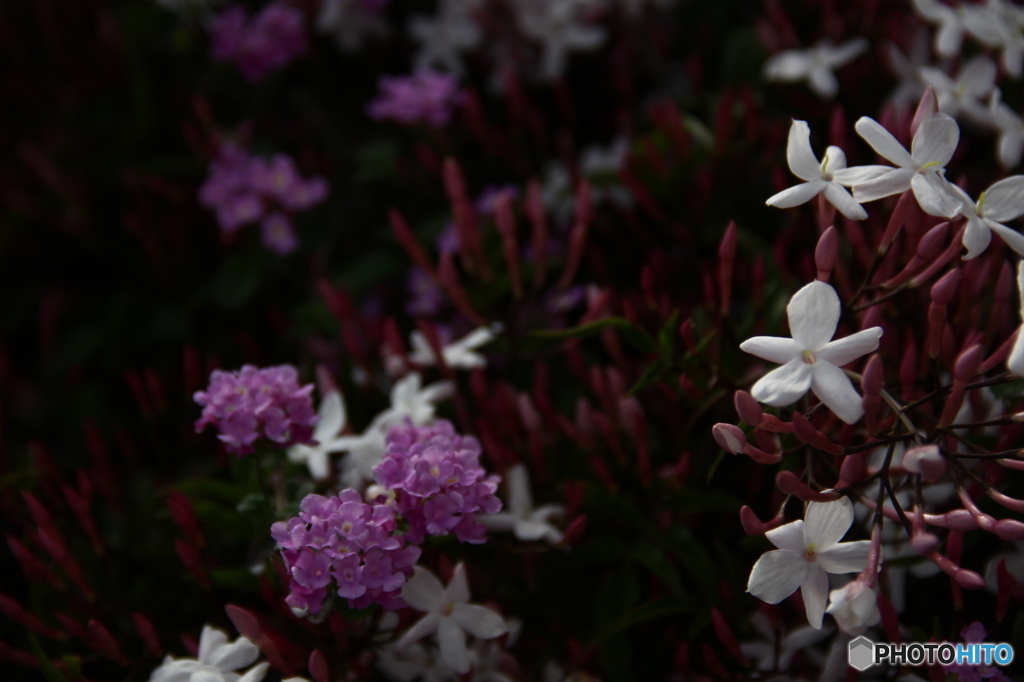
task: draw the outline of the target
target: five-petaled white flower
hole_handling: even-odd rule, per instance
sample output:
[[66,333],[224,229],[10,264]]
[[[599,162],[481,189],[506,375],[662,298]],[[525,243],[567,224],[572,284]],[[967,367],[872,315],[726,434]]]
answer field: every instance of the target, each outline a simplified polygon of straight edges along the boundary
[[342,50],[350,53],[361,49],[366,40],[387,37],[390,31],[388,24],[379,13],[370,9],[363,0],[322,0],[316,19],[316,27],[319,32],[333,36],[336,44]]
[[856,38],[837,47],[826,39],[811,48],[803,49],[785,50],[771,57],[766,63],[764,69],[765,77],[771,81],[790,82],[807,80],[812,90],[822,99],[831,99],[838,92],[838,83],[833,73],[835,69],[842,67],[867,49],[868,41],[863,38]]
[[833,502],[821,503],[807,502],[805,518],[768,531],[764,535],[779,549],[765,553],[754,565],[749,578],[747,591],[765,602],[777,604],[800,588],[805,605],[808,622],[813,628],[821,628],[829,591],[828,573],[839,574],[861,572],[866,568],[870,546],[870,541],[840,542],[854,521],[853,505],[846,497]]
[[966,260],[972,259],[984,252],[991,240],[991,235],[994,231],[1019,255],[1024,256],[1024,235],[1001,223],[1016,218],[1024,213],[1024,176],[1016,175],[997,182],[981,194],[977,202],[973,201],[965,191],[956,185],[950,185],[963,204],[963,217],[968,218],[963,238],[963,244],[968,252],[963,258]]
[[[897,167],[875,166],[856,167],[834,173],[834,179],[841,184],[853,185],[853,196],[859,203],[868,202],[912,189],[921,209],[933,216],[954,217],[961,212],[961,203],[951,191],[944,177],[946,163],[951,159],[959,141],[959,128],[955,120],[945,114],[937,113],[922,122],[913,138],[911,152],[907,151],[894,136],[876,121],[868,117],[861,117],[855,125],[857,132],[878,154],[894,163]],[[873,177],[865,181],[862,176],[866,173],[874,173]]]
[[585,0],[521,0],[516,4],[519,24],[524,34],[541,43],[541,62],[539,74],[543,80],[554,81],[563,76],[568,60],[569,51],[590,51],[600,47],[606,41],[606,32],[603,27],[580,21],[579,10],[585,9],[589,3]]
[[913,4],[918,13],[929,22],[939,25],[935,38],[935,50],[940,56],[949,57],[958,54],[961,48],[965,29],[964,20],[964,6],[953,8],[937,0],[913,0]]
[[835,341],[831,340],[837,328],[841,311],[838,295],[828,283],[816,281],[803,287],[790,300],[787,311],[792,338],[757,336],[744,341],[740,347],[743,351],[782,365],[757,381],[750,392],[760,402],[779,407],[790,405],[810,390],[843,421],[852,424],[863,415],[862,400],[840,367],[876,349],[883,331],[881,327],[873,327]]
[[[847,168],[847,161],[844,152],[836,146],[829,146],[821,162],[817,160],[810,146],[810,130],[806,121],[792,120],[787,147],[787,162],[792,173],[805,182],[777,193],[766,201],[767,205],[782,208],[788,208],[803,204],[823,192],[826,198],[845,216],[854,220],[864,220],[868,213],[850,194],[848,190],[833,179],[833,173]],[[851,184],[867,180],[882,172],[876,169],[860,176],[848,175],[847,182]]]
[[507,625],[500,615],[483,606],[468,603],[470,595],[464,565],[460,562],[455,568],[449,585],[445,588],[433,573],[419,565],[414,567],[414,574],[402,588],[401,596],[409,606],[417,610],[426,612],[425,616],[410,627],[395,644],[395,650],[399,652],[423,637],[436,633],[442,658],[446,664],[459,674],[467,673],[470,668],[470,655],[466,643],[466,632],[481,639],[493,639],[509,631]]
[[842,631],[851,636],[857,636],[880,622],[881,616],[877,604],[877,594],[875,590],[859,580],[854,580],[842,588],[831,591],[829,596],[830,602],[826,612],[832,615]]
[[407,29],[409,34],[419,45],[414,61],[416,71],[441,70],[460,75],[464,70],[461,53],[475,49],[482,39],[481,31],[471,13],[473,0],[440,0],[437,15],[430,17],[423,15],[414,15],[408,22]]
[[258,664],[241,675],[234,672],[255,662],[260,652],[253,642],[245,637],[240,637],[234,642],[229,643],[226,634],[222,631],[205,625],[201,634],[197,659],[173,659],[168,655],[160,667],[153,671],[150,677],[150,682],[262,682],[269,664],[265,662]]
[[[1024,323],[1018,330],[1016,339],[1007,361],[1007,367],[1014,374],[1018,376],[1024,376]],[[1023,321],[1024,319],[1024,260],[1018,266],[1017,280],[1020,297],[1020,313]]]
[[564,509],[561,505],[549,504],[534,509],[530,490],[528,475],[525,465],[520,463],[508,469],[506,475],[509,504],[504,511],[491,515],[481,516],[477,519],[491,530],[502,531],[512,531],[516,538],[523,541],[546,540],[553,545],[562,540],[562,532],[547,521],[550,517],[562,514]]
[[997,72],[996,64],[985,56],[976,56],[962,66],[956,79],[952,78],[941,69],[933,66],[921,66],[920,72],[923,82],[934,89],[940,111],[952,117],[958,117],[963,114],[981,125],[990,125],[992,114],[981,100],[988,98],[993,91]]
[[351,441],[351,438],[338,438],[338,434],[344,429],[346,421],[346,411],[343,398],[339,391],[333,389],[322,398],[318,412],[319,416],[313,435],[317,445],[297,444],[288,449],[287,454],[290,461],[297,463],[306,463],[313,479],[324,480],[329,476],[329,454],[346,450]]
[[[445,345],[440,349],[445,363],[449,367],[455,369],[471,369],[486,367],[486,357],[475,351],[480,347],[489,343],[496,337],[496,332],[501,330],[498,324],[490,327],[479,327],[468,334],[463,338]],[[437,358],[433,350],[422,332],[415,330],[410,337],[412,351],[409,355],[409,360],[417,364],[426,366],[436,364]]]

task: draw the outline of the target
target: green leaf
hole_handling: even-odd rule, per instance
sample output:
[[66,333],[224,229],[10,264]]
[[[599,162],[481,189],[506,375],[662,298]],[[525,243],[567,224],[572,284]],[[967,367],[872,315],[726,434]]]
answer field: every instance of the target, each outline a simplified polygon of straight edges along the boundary
[[633,550],[632,555],[637,561],[653,573],[679,598],[683,598],[684,592],[682,581],[676,568],[668,558],[663,550],[649,541],[641,540]]
[[610,563],[620,560],[627,552],[625,544],[620,538],[612,536],[605,536],[591,539],[581,546],[574,548],[568,558],[573,565],[582,566],[605,563]]
[[178,482],[174,485],[175,489],[190,498],[199,498],[218,501],[235,507],[245,495],[244,490],[230,483],[212,479],[195,479]]
[[700,592],[708,603],[714,603],[718,585],[719,573],[718,568],[704,545],[696,540],[688,529],[677,525],[671,525],[662,536],[700,588]]
[[81,668],[81,659],[79,656],[71,655],[62,655],[62,661],[72,678],[76,680],[81,680],[83,676]]
[[30,633],[28,635],[33,656],[34,656],[44,677],[50,682],[70,682],[67,677],[60,672],[52,663],[34,635]]
[[267,514],[269,509],[267,501],[263,494],[256,493],[249,493],[239,501],[236,508],[239,513],[254,515],[262,515]]
[[658,347],[653,338],[643,329],[635,325],[625,318],[612,316],[567,329],[561,330],[535,330],[530,333],[534,337],[554,339],[585,338],[596,335],[606,328],[611,327],[619,330],[627,342],[637,350],[643,353],[652,353],[657,351]]
[[629,390],[629,396],[635,395],[641,391],[659,382],[671,367],[671,360],[664,358],[659,358],[647,368],[642,376],[638,380]]
[[673,597],[662,597],[647,601],[624,614],[620,618],[600,632],[589,642],[589,647],[593,648],[599,645],[604,646],[603,642],[617,634],[642,623],[672,616],[694,613],[695,609],[686,606]]
[[218,586],[241,591],[255,591],[259,589],[259,577],[244,569],[222,568],[213,569],[209,572],[210,578],[213,584]]

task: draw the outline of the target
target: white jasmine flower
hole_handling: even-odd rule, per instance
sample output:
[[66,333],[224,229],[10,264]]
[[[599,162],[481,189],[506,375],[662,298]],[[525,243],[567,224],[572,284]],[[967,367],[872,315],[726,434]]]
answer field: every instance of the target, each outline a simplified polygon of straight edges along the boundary
[[470,658],[473,672],[470,682],[515,682],[504,668],[506,656],[506,647],[513,646],[519,634],[521,623],[518,619],[509,619],[505,622],[509,628],[504,647],[500,641],[492,640],[476,640],[470,648]]
[[607,148],[594,145],[587,147],[581,154],[579,164],[580,174],[588,179],[591,185],[591,202],[596,205],[606,200],[626,209],[632,204],[632,195],[618,181],[619,173],[624,165],[630,148],[630,141],[624,137],[618,137]]
[[377,666],[385,676],[398,682],[411,682],[420,678],[425,682],[446,682],[458,680],[458,674],[445,662],[437,648],[425,646],[419,643],[413,643],[399,654],[393,645],[385,647],[378,651]]
[[921,123],[912,142],[912,151],[908,152],[884,127],[869,117],[860,117],[855,126],[857,132],[877,153],[898,166],[864,181],[854,173],[866,173],[865,169],[878,170],[877,166],[853,168],[835,173],[835,180],[843,184],[853,184],[853,198],[862,203],[871,201],[912,189],[921,209],[932,215],[950,218],[960,214],[961,202],[956,199],[944,177],[945,167],[955,151],[959,138],[959,128],[955,120],[939,112]]
[[788,303],[787,312],[792,338],[758,336],[744,341],[740,347],[744,351],[782,365],[757,381],[751,391],[754,398],[771,406],[782,407],[792,404],[810,390],[843,421],[853,424],[863,415],[862,401],[841,367],[860,357],[877,349],[883,328],[874,327],[835,341],[831,340],[837,328],[841,311],[838,295],[828,283],[815,281],[800,289]]
[[763,611],[756,611],[749,620],[761,639],[740,643],[742,654],[753,660],[758,670],[765,671],[784,671],[788,670],[792,657],[797,653],[833,634],[834,629],[830,627],[817,629],[808,625],[791,630],[777,643],[777,632]]
[[1016,175],[997,182],[981,194],[977,202],[973,201],[965,191],[955,185],[949,185],[963,204],[963,217],[967,218],[966,229],[963,236],[963,244],[968,252],[964,257],[965,260],[973,259],[985,251],[990,242],[992,232],[996,232],[1018,255],[1024,256],[1024,235],[1001,223],[1024,215],[1024,176]]
[[1002,165],[1007,168],[1013,168],[1019,164],[1024,150],[1024,121],[1019,114],[1001,100],[1001,93],[997,90],[993,93],[990,103],[990,108],[993,122],[998,130],[997,149],[998,156]]
[[347,442],[345,438],[338,438],[338,434],[344,429],[346,421],[346,412],[343,398],[339,391],[333,389],[322,398],[318,412],[319,417],[312,438],[317,441],[317,445],[296,444],[287,450],[288,459],[295,463],[306,463],[313,479],[322,480],[327,479],[329,472],[329,454],[343,451]]
[[950,116],[957,117],[963,114],[982,125],[991,125],[992,113],[980,100],[990,96],[994,89],[997,70],[996,64],[985,56],[977,56],[964,64],[955,80],[940,69],[932,66],[920,67],[921,79],[935,90],[940,111]]
[[539,73],[542,80],[555,81],[564,74],[570,51],[592,51],[603,45],[606,39],[606,30],[602,27],[581,22],[577,10],[590,4],[584,0],[520,0],[516,3],[519,25],[524,34],[541,44],[541,62]]
[[938,0],[913,0],[914,7],[921,16],[931,23],[939,25],[935,38],[935,50],[940,56],[949,57],[959,54],[962,44],[965,29],[964,24],[964,11],[962,6],[954,8],[944,4]]
[[388,37],[390,31],[389,26],[380,14],[368,8],[363,0],[321,0],[320,8],[316,18],[316,29],[320,32],[332,36],[339,49],[350,53],[359,50],[368,39]]
[[543,539],[555,545],[563,539],[561,531],[549,523],[548,518],[564,513],[564,506],[551,504],[534,509],[526,466],[520,463],[508,469],[505,478],[507,484],[508,504],[503,511],[496,514],[479,516],[478,520],[491,530],[513,532],[517,539],[524,541],[533,541]]
[[749,578],[747,591],[766,602],[777,604],[800,588],[809,624],[815,628],[821,628],[829,591],[828,574],[858,573],[866,569],[870,541],[839,542],[853,524],[854,514],[852,503],[846,497],[833,502],[823,503],[808,502],[804,521],[799,520],[768,531],[765,535],[778,549],[764,554],[753,567]]
[[888,43],[886,47],[888,62],[894,74],[900,81],[888,97],[897,110],[903,110],[915,104],[920,98],[926,87],[921,78],[919,68],[930,63],[930,48],[928,44],[927,30],[922,29],[916,33],[906,56],[893,43]]
[[984,574],[987,590],[994,593],[998,593],[998,561],[1004,560],[1007,571],[1019,581],[1024,574],[1024,541],[1011,542],[1007,551],[998,553],[992,557],[986,565]]
[[[479,348],[493,341],[500,329],[500,325],[493,325],[489,327],[479,327],[460,339],[443,346],[441,350],[445,364],[449,367],[455,369],[472,369],[485,367],[487,363],[486,357],[475,351]],[[412,351],[409,356],[409,360],[420,365],[431,365],[436,364],[437,358],[423,333],[416,329],[410,336]]]
[[427,614],[413,625],[396,643],[395,648],[400,652],[413,643],[426,636],[436,633],[442,660],[458,674],[467,673],[470,668],[470,656],[466,644],[466,633],[482,639],[492,639],[506,633],[508,628],[504,620],[495,612],[483,606],[468,603],[470,597],[464,564],[460,562],[455,568],[449,585],[445,588],[433,573],[419,565],[415,566],[413,575],[402,588],[401,597],[412,608]]
[[[1024,376],[1024,323],[1018,330],[1016,339],[1007,361],[1007,368],[1014,374],[1018,376]],[[1018,273],[1017,280],[1020,297],[1020,307],[1019,311],[1023,321],[1024,319],[1024,260],[1018,266]]]
[[[766,201],[767,205],[782,208],[788,208],[803,204],[823,192],[827,200],[831,203],[845,216],[854,220],[864,220],[867,216],[867,212],[850,194],[848,190],[833,179],[833,172],[846,169],[847,160],[843,151],[835,146],[829,146],[821,162],[817,160],[810,146],[810,132],[808,124],[804,121],[792,120],[787,147],[787,163],[792,173],[806,182],[787,189],[772,196]],[[865,180],[871,178],[870,174],[859,178]],[[875,175],[885,171],[875,170]]]
[[854,580],[842,588],[831,591],[829,596],[830,602],[826,612],[833,615],[840,629],[848,635],[857,636],[880,622],[881,616],[877,604],[877,592],[858,580]]
[[984,45],[1002,50],[1001,60],[1007,73],[1014,78],[1020,78],[1024,64],[1024,37],[1021,32],[1024,27],[1024,12],[1019,6],[999,0],[990,0],[984,5],[964,5],[964,25],[967,31]]
[[766,63],[764,69],[765,76],[769,81],[790,82],[806,80],[813,91],[822,99],[832,99],[838,91],[838,82],[834,76],[833,71],[847,64],[867,49],[868,41],[863,38],[856,38],[837,47],[826,39],[807,49],[785,50],[771,57]]
[[481,43],[482,34],[470,12],[475,0],[440,0],[437,16],[414,15],[407,24],[408,33],[420,45],[415,56],[414,61],[416,71],[439,70],[461,75],[464,70],[461,53],[475,49]]
[[168,655],[160,666],[151,675],[148,682],[262,682],[269,665],[265,662],[256,665],[240,676],[235,671],[253,664],[259,656],[259,649],[247,637],[240,637],[234,642],[228,642],[227,635],[222,631],[206,625],[202,630],[197,659],[173,659]]

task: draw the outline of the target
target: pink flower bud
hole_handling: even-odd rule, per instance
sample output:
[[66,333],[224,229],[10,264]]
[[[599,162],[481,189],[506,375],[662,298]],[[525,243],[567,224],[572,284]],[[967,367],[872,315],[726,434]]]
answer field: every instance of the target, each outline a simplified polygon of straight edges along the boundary
[[743,666],[747,666],[749,663],[747,659],[743,654],[739,644],[727,622],[718,609],[713,607],[711,611],[713,628],[716,637],[725,648],[730,655]]
[[1008,541],[1016,541],[1024,539],[1024,522],[1012,519],[1003,519],[996,522],[993,529],[995,534],[1002,539]]
[[163,657],[163,651],[154,627],[152,623],[140,613],[132,613],[132,619],[140,638],[143,642],[148,652],[158,658]]
[[985,583],[984,578],[977,573],[967,569],[960,568],[953,575],[954,580],[961,586],[966,589],[981,589],[985,587]]
[[941,541],[936,535],[927,532],[923,532],[913,536],[911,540],[911,545],[916,554],[923,556],[928,556],[938,551]]
[[916,134],[918,129],[923,122],[933,116],[938,112],[939,108],[935,91],[931,86],[928,86],[922,95],[911,123],[910,132],[912,138]]
[[815,251],[815,262],[818,273],[817,278],[822,281],[827,281],[830,275],[835,268],[838,257],[838,237],[834,227],[830,226],[820,235]]
[[863,374],[862,387],[866,394],[879,395],[884,385],[883,365],[880,357],[877,353],[871,355],[867,363]]
[[318,649],[314,649],[309,658],[308,663],[308,669],[315,682],[329,682],[330,676],[328,665],[323,655]]
[[958,381],[966,383],[971,381],[977,374],[978,367],[984,356],[984,351],[980,345],[974,345],[961,353],[957,359],[954,368],[954,378]]
[[939,518],[945,518],[945,527],[950,530],[963,532],[978,529],[978,523],[976,519],[970,512],[965,509],[957,509],[946,513]]
[[814,491],[800,480],[793,472],[787,471],[783,471],[776,475],[776,486],[785,494],[792,495],[804,501],[827,502],[833,502],[840,497],[835,493],[823,493]]
[[733,454],[740,454],[743,450],[747,442],[745,434],[740,428],[734,425],[725,423],[719,423],[714,425],[712,431],[715,441],[725,450]]
[[932,483],[938,482],[946,472],[946,461],[942,456],[937,445],[930,444],[911,448],[907,450],[902,461],[903,468],[910,472],[921,474],[925,481]]
[[752,536],[762,534],[765,530],[764,525],[757,516],[755,512],[748,506],[744,505],[740,511],[740,518],[742,527],[747,534]]
[[847,485],[861,481],[864,477],[866,473],[866,465],[863,453],[856,453],[845,457],[840,469],[840,477]]
[[794,412],[792,421],[794,430],[794,434],[801,442],[810,443],[816,439],[818,432],[816,428],[799,412]]
[[955,269],[950,271],[936,282],[931,289],[931,298],[934,303],[941,305],[947,305],[955,294],[961,279],[961,274],[959,270]]
[[736,411],[742,421],[753,426],[757,426],[762,422],[763,416],[763,411],[759,404],[747,391],[737,390],[734,395],[734,403]]
[[105,656],[117,662],[123,666],[128,666],[128,661],[121,651],[119,645],[110,633],[105,627],[95,620],[90,620],[87,625],[92,647]]

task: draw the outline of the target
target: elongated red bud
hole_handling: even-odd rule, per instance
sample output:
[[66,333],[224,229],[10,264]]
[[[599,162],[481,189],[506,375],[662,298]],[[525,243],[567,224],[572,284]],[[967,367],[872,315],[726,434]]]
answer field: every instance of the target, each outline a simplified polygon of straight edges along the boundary
[[961,568],[954,573],[953,577],[959,585],[966,589],[978,590],[985,588],[985,582],[983,577],[976,572],[966,569]]
[[523,291],[519,268],[519,252],[516,235],[516,223],[512,205],[510,192],[502,192],[498,198],[495,210],[496,226],[502,239],[504,257],[508,266],[512,289],[514,298],[518,300],[522,298]]
[[720,311],[723,316],[728,315],[731,307],[731,300],[733,271],[738,242],[738,231],[735,222],[731,221],[728,225],[719,246],[719,266],[718,270],[720,297]]
[[983,348],[979,345],[974,345],[961,353],[956,362],[954,368],[954,379],[968,384],[977,374],[978,368],[984,356]]
[[794,434],[801,442],[808,443],[812,443],[817,437],[818,431],[800,412],[794,412],[792,421],[794,430]]
[[770,465],[778,463],[782,458],[781,454],[774,454],[766,452],[748,443],[743,446],[742,452],[756,462],[762,464]]
[[883,287],[891,289],[908,282],[913,276],[933,262],[939,257],[944,247],[949,227],[949,222],[944,222],[935,226],[923,235],[918,244],[917,251],[901,272],[886,282]]
[[737,390],[734,394],[734,405],[738,415],[742,421],[753,426],[757,426],[761,424],[764,414],[762,409],[759,404],[747,391]]
[[713,607],[711,610],[713,629],[717,638],[729,654],[744,667],[749,666],[749,662],[742,652],[740,646],[727,622],[718,609]]
[[936,94],[932,86],[928,86],[922,95],[912,120],[910,130],[911,136],[915,136],[920,125],[926,120],[934,116],[939,110]]
[[955,269],[950,271],[936,282],[931,289],[931,298],[934,303],[941,305],[947,305],[952,299],[955,294],[961,279],[961,275],[960,271]]
[[132,613],[132,620],[138,634],[148,652],[155,657],[159,658],[163,657],[163,651],[154,627],[152,623],[146,617],[139,613]]
[[761,535],[764,531],[764,525],[754,511],[748,506],[744,505],[740,511],[740,518],[742,527],[747,534],[752,536]]
[[831,502],[836,500],[840,497],[835,493],[816,492],[799,480],[799,478],[792,472],[788,471],[778,472],[776,479],[776,485],[783,493],[794,496],[804,501],[827,502]]
[[55,640],[63,640],[67,638],[64,633],[51,629],[30,613],[26,611],[18,602],[4,594],[0,594],[0,613],[28,630]]
[[429,275],[436,280],[436,271],[432,262],[426,252],[418,242],[413,232],[399,211],[395,209],[388,209],[387,217],[398,242],[413,262]]
[[817,271],[817,279],[824,282],[827,282],[836,265],[838,258],[838,237],[834,226],[830,226],[820,235],[815,251],[815,263]]
[[121,651],[120,647],[108,630],[96,620],[90,620],[87,625],[91,644],[98,652],[124,666],[128,666],[128,661]]
[[843,482],[847,485],[862,481],[866,474],[866,465],[863,453],[855,453],[845,457],[840,469],[840,476]]
[[329,682],[330,678],[329,667],[323,655],[318,649],[314,649],[309,658],[308,663],[308,668],[310,673],[313,678],[314,682]]
[[1024,539],[1024,522],[1019,521],[1012,519],[1001,519],[994,524],[994,533],[1003,540],[1010,541],[1016,541]]
[[938,551],[941,544],[940,540],[935,534],[924,532],[913,536],[911,540],[911,545],[916,554],[923,556],[928,556]]
[[578,541],[583,535],[585,531],[587,518],[586,515],[580,515],[571,522],[568,525],[559,544],[560,546],[567,547]]

